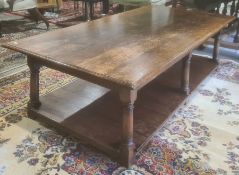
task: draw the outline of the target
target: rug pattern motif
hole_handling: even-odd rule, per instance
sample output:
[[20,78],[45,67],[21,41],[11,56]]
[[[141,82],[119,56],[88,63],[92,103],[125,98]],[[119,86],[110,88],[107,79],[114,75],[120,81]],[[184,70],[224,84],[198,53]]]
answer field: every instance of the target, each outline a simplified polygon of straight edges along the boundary
[[[130,168],[136,174],[179,175],[197,174],[200,175],[225,175],[234,174],[239,172],[239,131],[238,126],[239,110],[238,106],[239,90],[239,78],[236,76],[239,72],[239,64],[229,61],[222,63],[195,91],[188,99],[186,103],[181,105],[163,126],[157,130],[147,142],[138,151],[136,155],[136,164]],[[36,174],[43,175],[50,174],[54,175],[59,174],[69,174],[73,175],[80,174],[117,174],[121,172],[125,169],[104,155],[89,147],[83,142],[57,132],[30,119],[26,118],[26,106],[29,90],[23,90],[28,88],[28,77],[19,80],[7,81],[0,89],[0,113],[2,117],[0,117],[0,156],[4,158],[0,160],[0,175],[11,174],[14,170],[10,167],[14,167],[21,174]],[[44,69],[41,74],[41,94],[46,94],[74,80],[73,78],[58,72]],[[228,69],[234,74],[226,74],[222,76]]]
[[[3,35],[0,39],[0,43],[3,44],[3,43],[13,41],[31,36],[46,32],[46,27],[44,23],[42,23],[36,24],[35,22],[25,18],[24,19],[15,21],[12,21],[6,22],[2,25]],[[0,79],[1,77],[1,73],[7,72],[7,71],[16,69],[19,67],[26,65],[26,57],[24,54],[18,53],[8,49],[1,47],[0,48]],[[58,28],[56,25],[51,24],[50,26],[50,30],[54,30]]]

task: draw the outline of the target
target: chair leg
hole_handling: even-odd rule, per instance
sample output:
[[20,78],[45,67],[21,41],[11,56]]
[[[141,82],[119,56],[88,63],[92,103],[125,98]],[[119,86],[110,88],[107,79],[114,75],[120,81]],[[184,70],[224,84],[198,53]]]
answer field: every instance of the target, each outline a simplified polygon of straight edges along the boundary
[[239,19],[237,19],[236,26],[236,33],[234,37],[234,43],[239,43],[239,35],[238,37],[239,33]]
[[15,0],[8,0],[7,2],[9,6],[10,11],[14,10],[13,9],[13,7]]
[[36,23],[38,23],[38,19],[36,15],[33,10],[34,9],[29,9],[27,10],[30,15],[30,18],[34,20],[35,20]]
[[43,16],[37,8],[34,8],[34,10],[36,13],[39,19],[40,19],[46,24],[47,28],[48,31],[49,27],[49,23],[47,19]]
[[238,0],[236,6],[235,13],[236,18],[237,17],[239,9],[239,0]]
[[236,8],[236,4],[235,0],[233,0],[232,5],[230,11],[230,15],[233,16],[235,12]]
[[90,5],[90,20],[94,19],[93,18],[94,12],[93,13],[94,7],[94,5],[91,1],[89,5]]
[[2,37],[2,22],[0,20],[0,37]]
[[177,4],[177,0],[173,0],[172,3],[172,7],[176,8]]
[[88,3],[87,1],[84,3],[85,7],[85,11],[84,9],[85,13],[84,11],[85,15],[85,20],[88,20],[89,19],[88,14]]
[[239,43],[239,35],[238,37],[239,33],[239,20],[238,16],[239,6],[239,0],[238,0],[236,5],[235,12],[235,16],[237,17],[236,32],[234,39],[234,43]]
[[104,14],[108,14],[109,10],[109,0],[103,0],[103,12]]
[[38,21],[39,18],[41,20],[46,24],[47,28],[48,31],[49,27],[49,22],[47,20],[40,12],[37,8],[33,8],[33,9],[28,10],[30,14],[31,15],[37,18],[35,19]]
[[225,1],[224,3],[224,7],[222,12],[225,16],[227,13],[227,11],[228,1]]
[[220,2],[217,6],[216,11],[217,14],[221,13],[220,12],[221,4]]
[[60,5],[58,0],[56,0],[57,10],[58,13],[60,10]]

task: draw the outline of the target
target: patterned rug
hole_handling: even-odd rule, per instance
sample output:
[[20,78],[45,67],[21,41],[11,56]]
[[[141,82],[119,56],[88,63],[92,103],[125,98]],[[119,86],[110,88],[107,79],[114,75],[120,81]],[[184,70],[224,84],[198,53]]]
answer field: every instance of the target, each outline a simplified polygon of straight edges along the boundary
[[[192,94],[171,116],[166,123],[157,130],[143,145],[138,151],[136,157],[136,163],[128,171],[104,155],[97,152],[85,143],[65,135],[63,135],[26,117],[26,104],[28,100],[29,88],[29,75],[28,71],[0,80],[0,171],[0,175],[31,175],[35,174],[40,175],[62,175],[66,174],[77,175],[109,175],[111,174],[132,175],[150,174],[159,175],[228,175],[239,174],[239,68],[239,64],[232,61],[222,61],[218,67],[201,84]],[[75,80],[74,78],[59,72],[45,68],[41,72],[40,86],[41,95],[47,94]]]
[[[16,40],[24,38],[46,32],[46,27],[44,23],[41,23],[37,24],[29,19],[23,18],[23,19],[5,22],[3,23],[2,27],[3,35],[0,39],[0,44],[7,42]],[[0,78],[18,72],[23,67],[26,65],[26,56],[22,54],[0,47]],[[54,30],[58,28],[60,28],[53,24],[50,25],[50,30]]]

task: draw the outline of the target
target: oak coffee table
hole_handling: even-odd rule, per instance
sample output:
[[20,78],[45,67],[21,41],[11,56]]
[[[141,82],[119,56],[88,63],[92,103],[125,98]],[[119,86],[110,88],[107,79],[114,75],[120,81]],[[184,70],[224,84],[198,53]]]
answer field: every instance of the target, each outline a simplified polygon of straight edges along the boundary
[[[135,116],[133,114],[134,105],[136,101],[138,92],[144,87],[169,68],[181,60],[183,61],[182,77],[180,74],[178,79],[182,78],[182,87],[186,94],[189,94],[189,75],[191,55],[193,50],[198,47],[211,37],[215,37],[213,60],[217,62],[218,44],[218,39],[221,29],[233,21],[234,17],[211,14],[199,11],[188,11],[182,8],[173,8],[161,6],[146,6],[141,8],[89,22],[50,32],[11,42],[3,45],[4,47],[26,54],[28,58],[28,64],[31,72],[30,79],[30,99],[28,107],[28,113],[29,117],[47,122],[65,130],[71,134],[87,140],[88,142],[118,161],[125,166],[131,166],[134,161],[135,155],[135,146],[133,138],[133,120]],[[39,67],[44,66],[69,74],[78,78],[77,80],[70,84],[45,96],[39,97]],[[119,100],[118,104],[120,111],[116,110],[113,117],[107,116],[105,121],[102,116],[94,119],[87,112],[90,107],[94,114],[100,116],[101,112],[96,110],[90,105],[94,103],[96,107],[102,99],[110,93],[118,94]],[[90,132],[94,123],[102,124],[98,132],[93,134]],[[109,133],[106,127],[113,127],[120,129],[120,134]],[[118,125],[114,125],[109,122],[119,119]],[[110,143],[105,143],[107,134],[110,138]],[[102,110],[115,110],[107,108],[106,104]],[[118,138],[119,142],[112,142]],[[87,124],[89,120],[91,124]]]

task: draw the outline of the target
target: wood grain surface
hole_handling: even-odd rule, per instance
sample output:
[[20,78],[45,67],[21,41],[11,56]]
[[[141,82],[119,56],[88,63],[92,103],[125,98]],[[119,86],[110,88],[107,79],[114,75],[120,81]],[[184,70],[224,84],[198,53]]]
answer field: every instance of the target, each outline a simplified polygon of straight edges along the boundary
[[161,6],[146,6],[141,8],[124,13],[111,16],[90,22],[81,24],[74,26],[16,41],[2,45],[5,47],[24,53],[49,66],[49,67],[58,68],[64,67],[64,72],[72,74],[87,80],[97,79],[96,83],[102,85],[108,84],[134,89],[139,89],[145,85],[178,61],[188,54],[194,49],[220,30],[229,23],[234,20],[234,17],[228,17],[220,15],[209,14],[199,11],[190,11],[180,8],[173,8]]

